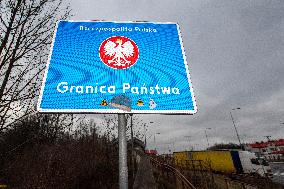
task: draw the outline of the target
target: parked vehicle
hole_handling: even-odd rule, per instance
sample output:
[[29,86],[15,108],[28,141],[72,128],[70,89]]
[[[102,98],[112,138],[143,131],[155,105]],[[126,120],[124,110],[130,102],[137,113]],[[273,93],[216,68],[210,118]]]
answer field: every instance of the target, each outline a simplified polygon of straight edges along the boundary
[[263,159],[258,159],[254,153],[246,151],[217,150],[219,151],[190,151],[174,152],[174,160],[177,165],[190,169],[195,170],[212,171],[227,174],[257,174],[261,176],[271,176],[271,169],[268,163]]

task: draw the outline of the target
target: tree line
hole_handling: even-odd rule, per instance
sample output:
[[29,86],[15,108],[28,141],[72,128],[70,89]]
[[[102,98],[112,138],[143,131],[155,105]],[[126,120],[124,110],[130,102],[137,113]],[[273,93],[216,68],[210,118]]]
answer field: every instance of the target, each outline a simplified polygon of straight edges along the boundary
[[70,131],[70,124],[76,123],[79,119],[72,120],[72,115],[45,115],[35,114],[12,124],[11,129],[2,134],[0,144],[1,157],[0,160],[0,184],[7,184],[9,188],[118,188],[118,151],[116,147],[106,134],[99,134],[96,124],[91,122],[86,123],[82,120],[75,130]]

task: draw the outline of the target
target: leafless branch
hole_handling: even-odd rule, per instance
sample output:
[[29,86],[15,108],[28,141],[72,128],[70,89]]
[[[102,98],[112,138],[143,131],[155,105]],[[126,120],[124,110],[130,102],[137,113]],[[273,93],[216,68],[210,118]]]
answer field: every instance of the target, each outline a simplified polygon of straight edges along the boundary
[[0,29],[1,33],[0,44],[0,133],[6,127],[8,123],[12,122],[11,118],[18,120],[17,116],[23,117],[29,110],[29,105],[39,93],[39,80],[44,76],[42,72],[45,66],[48,55],[48,51],[52,38],[56,20],[60,19],[64,19],[70,15],[70,11],[67,7],[62,9],[62,0],[17,0],[13,1],[7,0],[0,0],[0,9],[1,13],[0,18]]

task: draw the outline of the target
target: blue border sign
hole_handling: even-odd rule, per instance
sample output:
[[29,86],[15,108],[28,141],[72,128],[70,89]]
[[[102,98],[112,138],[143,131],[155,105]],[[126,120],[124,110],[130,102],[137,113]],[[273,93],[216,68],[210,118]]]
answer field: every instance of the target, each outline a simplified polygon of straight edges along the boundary
[[[44,78],[37,107],[39,112],[85,113],[126,113],[130,111],[134,113],[182,114],[192,114],[196,113],[197,109],[189,72],[178,24],[172,23],[128,22],[86,21],[58,21]],[[127,108],[122,111],[121,106]]]

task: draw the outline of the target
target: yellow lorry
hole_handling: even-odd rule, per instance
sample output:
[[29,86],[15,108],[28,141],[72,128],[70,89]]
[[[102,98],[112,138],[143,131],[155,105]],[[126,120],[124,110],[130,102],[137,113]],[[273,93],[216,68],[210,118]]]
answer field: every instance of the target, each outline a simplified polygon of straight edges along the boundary
[[238,173],[257,173],[263,176],[272,171],[268,164],[262,163],[264,162],[259,162],[254,153],[246,151],[217,150],[215,151],[187,151],[175,152],[173,153],[175,164],[182,167],[193,170],[198,170],[219,172],[227,174]]

